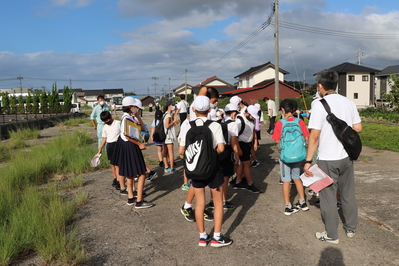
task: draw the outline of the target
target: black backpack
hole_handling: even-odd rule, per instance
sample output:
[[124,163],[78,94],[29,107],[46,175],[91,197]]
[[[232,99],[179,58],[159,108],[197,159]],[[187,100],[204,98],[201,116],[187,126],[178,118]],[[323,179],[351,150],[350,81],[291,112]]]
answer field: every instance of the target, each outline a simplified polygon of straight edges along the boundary
[[219,154],[218,153],[219,158],[221,161],[227,159],[227,158],[230,159],[231,158],[231,154],[233,151],[231,145],[228,144],[229,140],[228,139],[228,124],[229,124],[235,121],[232,120],[229,120],[225,121],[218,121],[221,125],[224,138],[225,142],[226,142],[224,150],[225,151]]
[[162,118],[156,126],[155,129],[153,136],[153,141],[156,142],[164,142],[166,138],[166,134],[164,128],[164,123],[165,113]]
[[239,136],[244,132],[245,127],[245,123],[244,119],[241,115],[237,115],[237,120],[238,118],[241,122],[241,127],[238,133],[238,137]]
[[219,161],[217,153],[213,147],[213,136],[212,132],[209,128],[209,125],[214,121],[208,120],[202,123],[204,124],[199,126],[194,121],[190,121],[191,128],[187,131],[186,140],[185,150],[184,155],[184,164],[187,178],[194,180],[206,180],[210,178],[215,175],[218,170],[219,166]]
[[330,123],[335,134],[338,139],[342,144],[345,150],[348,154],[351,160],[357,160],[360,154],[362,149],[362,145],[359,134],[350,126],[348,126],[346,122],[338,118],[332,113],[330,108],[328,104],[325,99],[321,99],[320,101],[323,105],[325,109],[328,114],[326,118],[329,123]]

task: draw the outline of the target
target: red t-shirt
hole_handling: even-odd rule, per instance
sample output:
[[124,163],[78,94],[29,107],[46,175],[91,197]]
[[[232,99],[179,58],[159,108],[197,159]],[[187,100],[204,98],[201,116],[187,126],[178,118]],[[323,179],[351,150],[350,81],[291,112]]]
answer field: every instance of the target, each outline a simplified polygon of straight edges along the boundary
[[[272,136],[272,140],[273,139],[277,141],[280,141],[280,137],[282,132],[282,122],[279,120],[278,120],[275,125],[274,131]],[[304,136],[304,137],[308,137],[309,135],[308,129],[307,128],[303,120],[301,119],[299,119],[299,125],[301,129]],[[296,118],[294,117],[290,117],[286,120],[291,121],[292,121]]]

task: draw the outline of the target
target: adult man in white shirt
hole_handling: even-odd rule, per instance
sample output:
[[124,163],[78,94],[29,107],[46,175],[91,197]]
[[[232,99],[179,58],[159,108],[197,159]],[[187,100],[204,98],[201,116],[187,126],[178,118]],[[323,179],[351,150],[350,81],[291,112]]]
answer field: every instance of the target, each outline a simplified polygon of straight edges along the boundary
[[275,102],[268,97],[264,97],[263,101],[264,100],[267,103],[268,107],[268,112],[270,124],[269,123],[269,128],[267,131],[267,133],[272,134],[274,129],[276,116],[277,116],[277,112]]
[[[321,213],[325,224],[325,232],[316,232],[316,238],[322,241],[329,242],[335,244],[339,244],[338,229],[339,215],[336,207],[337,203],[336,193],[339,188],[340,194],[341,206],[344,218],[344,228],[348,237],[354,237],[356,229],[358,217],[358,210],[356,202],[354,187],[354,172],[353,161],[351,161],[341,142],[337,139],[331,126],[326,119],[327,113],[320,101],[315,101],[312,107],[312,112],[308,127],[310,131],[308,147],[306,160],[304,166],[304,172],[306,176],[311,176],[314,174],[309,170],[313,156],[318,148],[318,157],[317,164],[322,170],[334,180],[333,184],[325,188],[319,192]],[[320,96],[326,100],[331,109],[331,112],[351,126],[359,133],[362,131],[362,124],[355,104],[349,99],[336,93],[338,81],[338,75],[334,70],[326,69],[318,73],[315,78]]]
[[185,94],[180,94],[179,96],[181,100],[177,103],[176,108],[176,115],[179,114],[180,122],[180,126],[183,122],[187,117],[187,111],[189,107],[189,105],[187,101],[185,101]]

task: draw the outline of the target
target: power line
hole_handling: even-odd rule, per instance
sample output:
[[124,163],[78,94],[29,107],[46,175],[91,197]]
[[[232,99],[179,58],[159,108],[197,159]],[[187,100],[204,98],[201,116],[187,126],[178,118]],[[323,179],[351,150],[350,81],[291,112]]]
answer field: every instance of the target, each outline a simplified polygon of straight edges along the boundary
[[[397,39],[399,38],[399,34],[377,34],[369,33],[349,32],[336,30],[313,27],[283,21],[279,20],[279,26],[282,27],[294,30],[306,32],[314,34],[318,34],[322,35],[340,37],[344,38],[363,39]],[[274,25],[275,23],[273,20],[272,24]]]

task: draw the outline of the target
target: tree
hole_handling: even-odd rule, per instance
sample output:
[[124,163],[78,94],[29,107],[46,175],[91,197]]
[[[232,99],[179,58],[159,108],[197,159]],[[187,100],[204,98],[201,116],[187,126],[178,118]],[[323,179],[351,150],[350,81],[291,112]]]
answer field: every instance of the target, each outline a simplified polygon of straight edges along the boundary
[[394,107],[395,108],[399,109],[399,78],[397,74],[391,74],[388,82],[391,89],[392,90],[388,93],[384,93],[384,98],[386,98],[389,103],[390,101],[390,105]]
[[50,108],[50,112],[53,113],[58,112],[59,102],[59,97],[57,89],[57,85],[55,82],[52,86],[52,90],[50,94],[48,96],[48,103]]
[[3,113],[6,114],[10,114],[10,100],[8,94],[8,92],[7,92],[3,94],[2,95],[2,101]]
[[46,90],[45,92],[44,88],[40,95],[40,109],[42,114],[47,113],[48,113],[48,100]]
[[22,114],[25,113],[24,102],[23,96],[21,95],[19,95],[18,100],[18,113]]
[[39,107],[40,95],[40,91],[35,91],[34,95],[33,96],[33,113],[39,113]]
[[28,94],[28,95],[26,99],[26,109],[28,113],[32,113],[32,97],[29,91]]
[[10,113],[12,114],[16,114],[17,112],[17,99],[15,95],[13,95],[9,98],[11,98],[10,103]]
[[305,81],[305,85],[302,81],[283,81],[287,84],[297,89],[302,91],[304,88],[305,87],[309,85],[309,83],[308,85]]
[[67,113],[68,113],[71,108],[73,93],[75,92],[67,86],[64,86],[63,90],[64,104],[64,112]]

